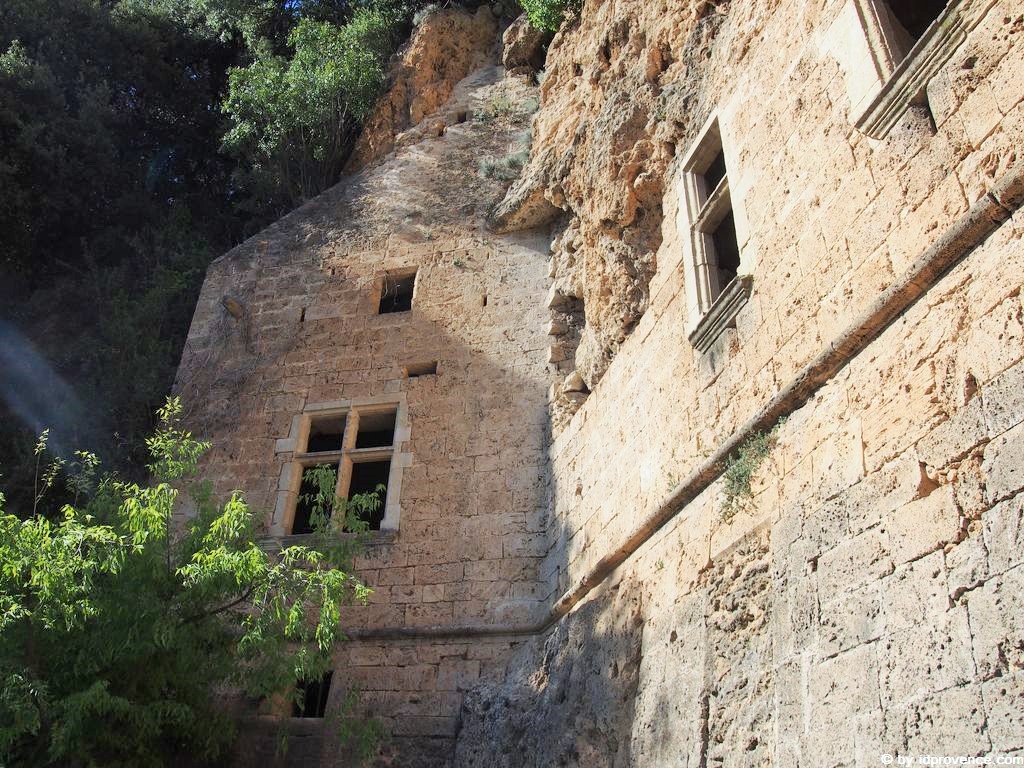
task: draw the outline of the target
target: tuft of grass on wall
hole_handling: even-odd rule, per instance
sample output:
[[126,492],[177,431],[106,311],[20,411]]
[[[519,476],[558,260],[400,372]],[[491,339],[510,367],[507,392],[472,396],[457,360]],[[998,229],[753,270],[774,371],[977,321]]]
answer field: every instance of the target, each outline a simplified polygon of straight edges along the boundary
[[723,475],[724,485],[723,494],[724,498],[721,514],[723,521],[730,521],[752,497],[751,481],[776,444],[778,431],[784,421],[780,421],[769,431],[756,433],[746,440],[729,460]]

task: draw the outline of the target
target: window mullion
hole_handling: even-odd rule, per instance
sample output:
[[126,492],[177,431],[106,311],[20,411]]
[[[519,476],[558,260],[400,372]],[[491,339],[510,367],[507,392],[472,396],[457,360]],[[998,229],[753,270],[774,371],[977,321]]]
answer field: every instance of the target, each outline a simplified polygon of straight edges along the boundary
[[354,409],[349,411],[343,436],[342,455],[338,471],[337,495],[342,498],[347,498],[351,481],[352,471],[352,462],[349,454],[356,444],[359,426],[359,412]]

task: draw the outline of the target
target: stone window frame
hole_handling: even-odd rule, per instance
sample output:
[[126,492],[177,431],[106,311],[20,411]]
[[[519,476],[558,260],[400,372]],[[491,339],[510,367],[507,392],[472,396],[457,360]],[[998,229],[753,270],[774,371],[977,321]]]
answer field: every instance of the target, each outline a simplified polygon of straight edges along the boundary
[[[388,269],[379,273],[375,276],[371,298],[375,316],[382,317],[388,317],[392,315],[405,316],[414,311],[420,287],[421,272],[418,265],[410,265],[408,266]],[[381,312],[380,307],[381,301],[387,290],[389,281],[401,281],[410,277],[413,277],[413,286],[410,301],[410,306],[408,310]]]
[[[310,534],[291,534],[304,471],[310,467],[331,462],[338,465],[337,494],[346,497],[353,463],[390,458],[387,493],[384,503],[384,515],[379,529],[369,533],[384,538],[397,534],[400,526],[402,478],[404,469],[411,465],[412,454],[407,449],[410,432],[407,400],[404,393],[307,404],[301,413],[293,417],[288,437],[276,440],[275,453],[283,462],[278,483],[277,501],[270,525],[271,535],[279,537],[290,536],[302,537]],[[360,415],[388,412],[395,411],[395,430],[391,447],[355,448]],[[341,450],[309,453],[305,449],[313,421],[320,418],[335,418],[341,416],[346,417]]]
[[[679,229],[686,232],[682,238],[684,249],[683,267],[688,309],[687,333],[689,342],[701,353],[708,351],[727,328],[734,327],[736,316],[751,296],[753,280],[744,256],[742,243],[737,230],[737,247],[741,256],[737,277],[724,286],[719,286],[712,234],[714,225],[731,212],[735,221],[739,221],[737,200],[730,184],[730,171],[719,114],[716,109],[708,118],[681,164],[681,197]],[[723,155],[726,173],[714,190],[707,190],[704,176],[708,166],[720,151]]]
[[949,0],[945,9],[908,51],[904,51],[897,30],[893,27],[886,0],[850,0],[867,47],[868,64],[874,72],[868,73],[854,62],[851,75],[863,77],[873,74],[875,80],[853,106],[854,126],[870,138],[884,139],[910,107],[927,105],[927,86],[946,64],[994,4],[996,0]]

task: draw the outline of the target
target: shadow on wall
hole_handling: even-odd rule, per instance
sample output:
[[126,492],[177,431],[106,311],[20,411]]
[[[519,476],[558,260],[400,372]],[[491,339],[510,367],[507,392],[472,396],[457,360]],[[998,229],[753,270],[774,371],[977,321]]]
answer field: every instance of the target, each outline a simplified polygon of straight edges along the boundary
[[[694,767],[710,765],[764,765],[771,761],[775,680],[771,626],[774,607],[772,575],[769,565],[769,533],[762,529],[753,531],[699,575],[693,587],[664,606],[648,597],[640,687],[635,706],[635,723],[632,746],[632,765]],[[674,568],[666,565],[662,577],[669,579]],[[774,575],[777,581],[784,581],[787,575]]]
[[[318,266],[309,246],[278,224],[262,240],[211,267],[179,378],[179,389],[195,403],[189,426],[215,443],[205,463],[222,494],[241,486],[253,508],[273,509],[280,472],[273,439],[287,436],[293,416],[309,403],[403,392],[409,405],[411,465],[403,471],[401,524],[397,538],[364,552],[360,567],[375,593],[369,605],[348,608],[342,622],[350,629],[462,624],[525,624],[536,620],[546,607],[547,590],[539,566],[547,551],[548,442],[546,338],[547,315],[538,311],[547,285],[547,237],[516,235],[480,248],[444,252],[425,243],[410,253],[359,261],[330,257]],[[337,711],[350,685],[362,691],[360,714],[380,719],[391,736],[379,764],[433,767],[449,763],[463,692],[480,679],[503,679],[508,648],[491,658],[480,657],[480,643],[453,640],[440,654],[430,642],[391,643],[379,656],[365,652],[357,663],[341,652],[327,712]],[[347,752],[320,722],[312,730],[294,718],[284,722],[301,730],[282,759],[277,757],[277,730],[264,718],[247,723],[240,734],[240,765],[341,765]],[[416,265],[417,297],[410,312],[377,315],[369,278],[382,270]],[[402,370],[427,360],[437,360],[436,373],[408,379]],[[227,294],[243,307],[236,317],[221,299]]]
[[546,768],[550,766],[585,766],[589,768],[610,768],[630,765],[630,743],[641,659],[642,619],[639,591],[616,585],[599,600],[589,601],[545,636],[532,639],[516,653],[504,683],[483,683],[465,695],[453,763],[454,768]]

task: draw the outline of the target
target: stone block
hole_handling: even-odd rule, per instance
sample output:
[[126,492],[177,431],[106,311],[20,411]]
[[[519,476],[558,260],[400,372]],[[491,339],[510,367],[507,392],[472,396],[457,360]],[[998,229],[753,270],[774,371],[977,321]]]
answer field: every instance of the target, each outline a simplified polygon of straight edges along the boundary
[[895,511],[886,521],[893,559],[896,564],[914,560],[945,545],[956,537],[960,530],[960,515],[955,503],[952,486],[945,486],[935,490],[923,498],[911,502]]
[[415,568],[409,566],[397,568],[381,568],[378,575],[377,586],[403,585],[409,585],[414,584]]
[[1002,372],[983,388],[984,414],[989,436],[996,437],[1024,421],[1024,361],[1021,361]]
[[1021,300],[1019,294],[1006,298],[976,322],[965,347],[971,350],[971,358],[972,367],[978,380],[984,387],[1001,372],[1016,363],[1024,357],[1024,312],[1021,307]]
[[905,711],[905,728],[909,753],[917,755],[951,756],[966,755],[971,756],[986,753],[989,748],[985,708],[980,685],[974,684],[955,687],[926,697],[909,705]]
[[883,529],[875,528],[864,532],[832,549],[821,556],[817,563],[817,576],[823,595],[833,595],[854,590],[860,585],[880,578],[893,570],[891,543],[887,532]]
[[464,564],[465,572],[465,578],[470,581],[489,581],[494,580],[500,577],[501,569],[501,561],[497,559],[491,560],[481,560],[468,562]]
[[844,496],[848,511],[851,534],[855,534],[879,524],[894,510],[923,495],[933,484],[925,475],[923,466],[913,455],[906,454],[868,475],[864,480],[851,488]]
[[966,608],[957,606],[939,615],[931,615],[927,623],[887,633],[880,641],[882,670],[880,676],[882,701],[895,704],[969,683],[975,676],[974,663],[971,652],[971,640]]
[[883,632],[885,621],[878,585],[868,585],[849,594],[842,594],[830,602],[824,602],[819,606],[817,655],[822,658],[828,658],[879,638]]
[[978,675],[983,679],[1006,674],[1013,670],[1024,669],[1024,568],[1019,567],[991,578],[981,587],[967,593],[964,599],[969,612],[973,638],[973,649]]
[[823,442],[812,454],[812,464],[816,494],[820,499],[830,499],[864,478],[864,451],[859,419],[855,419],[850,423],[845,423],[844,428]]
[[385,661],[385,652],[381,647],[377,646],[358,643],[353,643],[348,649],[346,663],[356,666],[381,666]]
[[439,665],[437,679],[437,690],[466,690],[476,683],[480,676],[480,660],[455,659],[443,659]]
[[1016,750],[1024,750],[1024,670],[1018,669],[1006,675],[989,680],[982,684],[982,694],[987,717],[987,734],[991,742],[991,750],[996,753],[1010,753]]
[[417,565],[415,571],[414,582],[418,584],[439,584],[458,581],[463,578],[465,572],[463,563],[445,563],[441,564]]
[[453,615],[453,607],[451,602],[440,602],[436,603],[416,604],[406,605],[404,619],[405,624],[409,626],[435,626],[451,623]]
[[1020,424],[991,441],[985,448],[983,470],[987,476],[986,483],[987,496],[990,504],[1011,497],[1024,489],[1024,424]]
[[802,752],[806,755],[814,755],[814,765],[847,765],[854,752],[854,721],[856,717],[879,706],[878,667],[874,645],[865,645],[816,664],[809,670],[807,704],[809,709],[808,728],[804,739]]
[[306,308],[304,317],[306,322],[312,322],[320,320],[330,319],[343,317],[345,313],[343,305],[338,304],[328,304],[324,305],[314,305]]
[[849,522],[848,513],[849,504],[844,494],[822,504],[805,516],[802,526],[802,538],[808,549],[806,553],[810,556],[816,556],[837,546],[848,537]]
[[1003,118],[994,94],[987,83],[982,82],[978,84],[975,90],[964,101],[957,111],[962,120],[968,137],[974,147],[980,147],[985,139],[996,127]]
[[966,405],[955,412],[952,417],[936,427],[919,441],[915,446],[917,454],[921,461],[932,467],[943,468],[960,459],[987,439],[989,432],[986,424],[985,407],[980,397],[974,397]]
[[1024,493],[998,504],[983,513],[982,518],[984,541],[988,556],[988,569],[993,574],[1001,573],[1024,563]]
[[911,630],[929,626],[950,607],[943,553],[936,552],[917,561],[900,566],[890,575],[876,585],[883,595],[885,630],[890,633]]
[[428,584],[423,587],[422,596],[423,603],[429,603],[438,602],[444,599],[445,585],[441,584]]
[[966,591],[979,585],[990,576],[989,557],[980,527],[977,523],[972,523],[969,535],[946,552],[947,582],[950,599],[956,601]]

